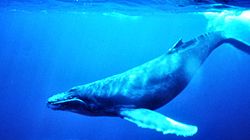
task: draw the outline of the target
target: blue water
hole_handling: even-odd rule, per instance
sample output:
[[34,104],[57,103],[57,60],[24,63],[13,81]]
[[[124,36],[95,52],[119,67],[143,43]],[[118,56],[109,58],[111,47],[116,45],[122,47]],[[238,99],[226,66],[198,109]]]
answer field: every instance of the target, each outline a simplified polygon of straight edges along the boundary
[[[154,13],[146,14],[134,13],[130,15],[117,12],[111,12],[75,10],[63,8],[51,8],[20,4],[5,5],[0,8],[0,133],[0,139],[45,139],[120,140],[156,140],[185,140],[250,140],[250,92],[249,88],[250,78],[250,56],[228,45],[224,45],[212,53],[188,86],[183,92],[168,104],[156,111],[179,121],[199,126],[199,132],[191,137],[178,137],[174,135],[165,135],[151,130],[139,128],[135,125],[119,118],[101,117],[89,117],[67,112],[50,110],[46,105],[47,98],[56,93],[64,91],[74,86],[90,82],[125,71],[165,53],[171,46],[181,38],[188,40],[207,31],[208,20],[203,15],[195,13]],[[238,33],[246,41],[250,41],[248,32]]]

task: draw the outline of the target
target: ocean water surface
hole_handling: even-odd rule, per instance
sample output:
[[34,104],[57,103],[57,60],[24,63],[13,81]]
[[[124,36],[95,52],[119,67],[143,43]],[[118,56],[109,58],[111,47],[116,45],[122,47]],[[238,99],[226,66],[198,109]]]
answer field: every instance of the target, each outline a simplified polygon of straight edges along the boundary
[[170,12],[145,6],[139,8],[108,5],[97,6],[89,5],[87,7],[79,6],[65,2],[48,3],[48,1],[3,1],[0,5],[0,107],[0,139],[17,139],[30,140],[39,139],[43,140],[50,139],[60,140],[64,139],[83,140],[180,140],[250,140],[250,92],[249,88],[250,78],[250,56],[228,45],[221,46],[212,53],[184,91],[169,103],[157,110],[159,112],[174,119],[187,123],[197,125],[199,129],[197,134],[191,137],[179,137],[175,135],[164,135],[156,131],[140,128],[133,124],[120,118],[104,117],[90,117],[63,111],[54,111],[46,107],[47,98],[56,93],[65,91],[74,86],[84,84],[116,74],[120,73],[150,60],[163,54],[181,38],[185,41],[204,33],[216,30],[224,30],[228,36],[238,38],[250,44],[250,12],[246,10],[223,10],[208,12]]

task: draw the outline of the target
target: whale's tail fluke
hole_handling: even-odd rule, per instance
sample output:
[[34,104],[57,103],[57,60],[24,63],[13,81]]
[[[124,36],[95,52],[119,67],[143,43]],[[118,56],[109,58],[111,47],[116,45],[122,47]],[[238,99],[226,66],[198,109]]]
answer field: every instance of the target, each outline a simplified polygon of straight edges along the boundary
[[229,39],[225,39],[220,43],[223,44],[225,43],[230,44],[236,48],[250,55],[250,45],[247,44],[239,40],[232,38],[227,38]]

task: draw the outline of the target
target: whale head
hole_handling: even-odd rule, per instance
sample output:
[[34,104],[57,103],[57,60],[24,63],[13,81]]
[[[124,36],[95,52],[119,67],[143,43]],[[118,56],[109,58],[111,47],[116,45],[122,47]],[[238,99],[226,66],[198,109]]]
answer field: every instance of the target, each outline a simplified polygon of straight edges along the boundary
[[87,115],[90,114],[91,110],[88,99],[82,94],[80,94],[80,89],[76,88],[73,88],[68,91],[60,93],[59,93],[48,98],[47,105],[50,108],[54,110],[58,110],[69,111],[73,112]]

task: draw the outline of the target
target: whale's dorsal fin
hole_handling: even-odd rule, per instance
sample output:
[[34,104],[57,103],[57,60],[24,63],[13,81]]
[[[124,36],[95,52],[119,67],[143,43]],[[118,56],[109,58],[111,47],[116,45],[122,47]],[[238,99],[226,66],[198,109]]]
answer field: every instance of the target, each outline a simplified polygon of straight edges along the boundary
[[182,39],[180,39],[174,46],[174,48],[176,48],[180,47],[183,43]]
[[177,50],[184,44],[181,38],[172,48],[170,48],[168,52],[171,53]]
[[120,112],[121,117],[124,119],[136,124],[140,127],[145,128],[153,129],[164,134],[175,134],[178,136],[191,136],[195,134],[197,132],[198,128],[195,126],[182,123],[169,118],[157,112],[151,110],[145,109],[125,109]]

